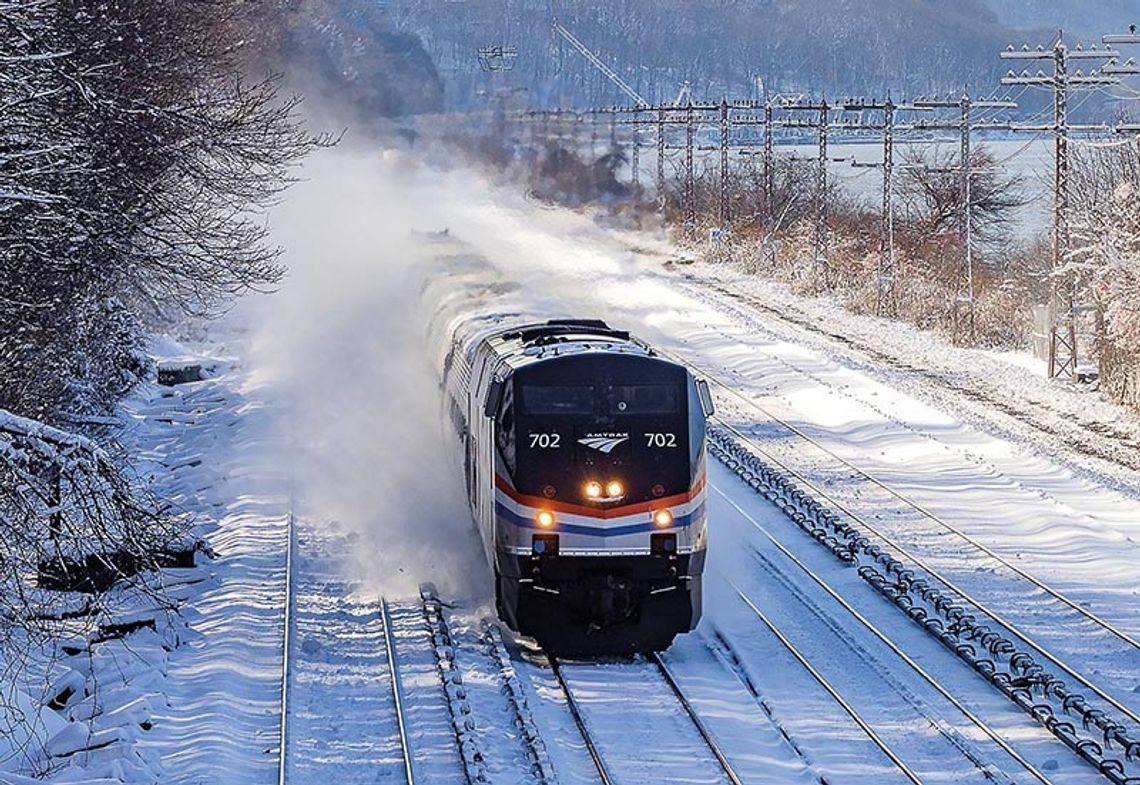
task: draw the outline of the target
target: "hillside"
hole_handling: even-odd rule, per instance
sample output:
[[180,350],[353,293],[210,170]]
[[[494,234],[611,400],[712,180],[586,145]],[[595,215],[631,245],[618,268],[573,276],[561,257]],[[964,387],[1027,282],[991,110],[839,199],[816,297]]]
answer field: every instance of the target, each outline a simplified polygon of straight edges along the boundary
[[339,122],[360,122],[367,124],[385,118],[437,111],[442,107],[443,84],[430,56],[414,33],[394,31],[381,5],[371,0],[262,0],[264,27],[255,33],[257,41],[254,68],[284,74],[291,86],[303,95],[311,114],[332,115]]
[[1097,0],[1093,2],[1074,2],[1070,0],[988,0],[988,4],[1004,25],[1020,29],[1063,27],[1077,36],[1096,41],[1104,32],[1124,29],[1128,22],[1140,22],[1140,6],[1130,0]]
[[[970,88],[978,92],[992,92],[1003,69],[997,54],[1009,43],[1026,37],[1004,24],[992,0],[960,0],[950,3],[927,0],[740,0],[736,2],[619,0],[602,4],[583,0],[563,0],[552,8],[560,20],[649,99],[672,98],[682,81],[691,80],[697,97],[753,93],[760,77],[770,90],[798,92],[925,94]],[[478,103],[477,92],[490,88],[525,88],[540,105],[619,102],[624,98],[574,50],[550,34],[551,4],[545,0],[395,0],[384,7],[393,27],[421,36],[447,84],[447,99],[450,106],[468,107]],[[515,46],[520,54],[511,73],[482,71],[477,49],[494,45]]]

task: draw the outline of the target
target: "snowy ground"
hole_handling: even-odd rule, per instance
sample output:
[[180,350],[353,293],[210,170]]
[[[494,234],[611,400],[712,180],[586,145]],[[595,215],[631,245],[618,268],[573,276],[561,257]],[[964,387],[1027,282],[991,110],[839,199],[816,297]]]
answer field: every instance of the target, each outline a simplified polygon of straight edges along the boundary
[[[322,157],[273,221],[294,273],[280,294],[252,304],[213,333],[238,360],[181,393],[191,403],[176,450],[194,466],[179,476],[210,520],[210,578],[189,593],[186,616],[197,636],[168,656],[165,702],[142,746],[174,783],[268,783],[278,778],[287,523],[294,519],[286,771],[291,782],[403,782],[404,772],[380,597],[388,598],[414,766],[423,782],[458,783],[474,773],[496,783],[599,781],[550,666],[511,642],[501,650],[486,630],[491,588],[438,423],[438,400],[420,325],[420,266],[442,257],[482,256],[521,288],[511,297],[564,313],[607,318],[695,365],[715,383],[721,419],[919,561],[947,578],[1125,709],[1140,714],[1139,583],[1140,481],[1135,472],[1136,419],[1054,386],[1006,359],[953,349],[904,327],[859,318],[722,268],[664,264],[673,254],[659,239],[605,231],[583,215],[541,207],[468,171],[436,173],[399,154],[355,158],[340,152]],[[1098,782],[1100,775],[731,472],[713,463],[705,618],[698,632],[680,639],[663,658],[743,783]],[[565,665],[567,683],[615,782],[728,782],[660,674],[647,661]],[[446,601],[447,643],[428,627],[418,589],[433,581]],[[1094,446],[1088,434],[1091,420],[1105,429]],[[447,228],[449,240],[422,234]],[[1072,607],[1029,579],[1044,582]]]
[[[285,556],[289,507],[287,472],[268,459],[270,447],[281,444],[278,415],[265,406],[264,392],[236,359],[223,363],[212,380],[173,388],[169,394],[197,405],[178,425],[177,451],[190,469],[180,480],[216,559],[206,562],[209,576],[182,611],[196,635],[169,656],[165,707],[156,714],[154,732],[147,736],[143,745],[161,758],[165,782],[194,784],[226,781],[255,783],[275,781],[280,720]],[[216,344],[209,348],[225,351],[226,347]]]

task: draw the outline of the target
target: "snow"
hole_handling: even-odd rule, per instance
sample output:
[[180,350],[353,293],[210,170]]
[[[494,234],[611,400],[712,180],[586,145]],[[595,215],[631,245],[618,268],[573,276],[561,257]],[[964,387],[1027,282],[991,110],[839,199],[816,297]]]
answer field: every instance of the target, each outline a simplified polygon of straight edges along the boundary
[[195,366],[199,366],[206,369],[214,368],[217,364],[217,360],[194,352],[187,348],[169,334],[152,334],[148,340],[146,354],[154,360],[157,367],[162,370],[176,370]]
[[57,743],[61,736],[69,727],[68,723],[52,711],[35,703],[25,692],[17,688],[8,687],[0,703],[0,728],[4,729],[0,737],[0,783],[6,773],[14,772],[27,763],[27,750],[43,747],[49,743]]
[[270,458],[273,452],[264,445],[280,443],[279,420],[260,401],[257,389],[239,367],[208,381],[178,386],[160,394],[164,412],[147,446],[151,454],[165,465],[181,467],[165,476],[159,487],[165,497],[193,513],[215,559],[187,599],[180,613],[195,631],[170,657],[162,705],[155,712],[153,730],[141,741],[144,749],[160,757],[166,783],[229,782],[276,783],[283,637],[283,575],[288,509],[288,473]]
[[[505,308],[608,318],[732,387],[738,395],[717,391],[719,416],[1005,616],[1126,705],[1138,710],[1138,654],[850,468],[853,463],[1084,606],[1140,636],[1137,581],[1140,481],[1127,453],[1140,421],[1085,394],[1050,384],[1026,355],[956,349],[910,328],[860,316],[718,265],[669,263],[680,256],[662,237],[602,229],[588,215],[538,208],[518,193],[464,169],[438,173],[397,152],[376,159],[335,152],[319,157],[274,220],[276,239],[288,248],[292,277],[274,298],[248,303],[196,346],[158,337],[150,346],[160,362],[202,358],[219,370],[207,381],[148,391],[130,404],[127,443],[136,445],[161,494],[193,515],[215,559],[193,570],[164,576],[184,602],[179,622],[133,635],[142,658],[127,668],[113,644],[89,666],[125,674],[102,708],[78,701],[68,710],[98,718],[88,730],[114,741],[105,760],[93,753],[53,774],[56,782],[112,775],[125,782],[268,783],[277,781],[288,521],[293,513],[296,531],[287,764],[295,782],[403,782],[402,762],[379,601],[389,599],[417,772],[430,783],[463,783],[452,712],[475,730],[484,770],[494,783],[533,783],[527,736],[516,724],[522,695],[525,727],[537,730],[558,783],[597,782],[597,775],[546,662],[509,643],[509,669],[484,629],[493,607],[486,567],[463,500],[461,478],[444,437],[422,322],[438,309]],[[925,782],[1033,782],[1034,777],[899,655],[905,654],[1032,764],[1060,783],[1093,783],[1100,776],[775,508],[720,466],[710,462],[710,549],[703,623],[663,657],[745,783],[903,782],[902,774],[737,596],[741,590]],[[567,664],[566,677],[614,775],[621,781],[723,782],[709,752],[650,662]],[[443,257],[458,261],[483,256],[518,289],[463,294],[464,275],[422,286],[423,272]],[[449,697],[440,684],[439,642],[428,633],[417,591],[423,581],[434,581],[447,604]],[[789,434],[776,416],[818,441],[816,448]],[[77,745],[70,730],[52,743],[57,754]],[[181,645],[166,655],[160,643],[172,635]],[[1109,435],[1089,436],[1091,422]]]

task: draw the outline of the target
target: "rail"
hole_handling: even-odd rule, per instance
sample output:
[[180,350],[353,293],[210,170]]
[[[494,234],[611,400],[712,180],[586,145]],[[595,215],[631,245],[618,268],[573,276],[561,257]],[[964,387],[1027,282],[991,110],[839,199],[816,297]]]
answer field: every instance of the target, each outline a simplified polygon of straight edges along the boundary
[[392,684],[399,739],[403,760],[406,785],[416,785],[415,764],[407,732],[402,686],[396,654],[395,638],[389,605],[386,599],[381,598],[381,610],[384,633],[385,650],[389,666],[389,673]]
[[680,704],[717,760],[729,781],[734,785],[743,785],[742,781],[710,732],[693,707],[677,681],[659,654],[653,653],[649,659],[654,663],[669,686]]

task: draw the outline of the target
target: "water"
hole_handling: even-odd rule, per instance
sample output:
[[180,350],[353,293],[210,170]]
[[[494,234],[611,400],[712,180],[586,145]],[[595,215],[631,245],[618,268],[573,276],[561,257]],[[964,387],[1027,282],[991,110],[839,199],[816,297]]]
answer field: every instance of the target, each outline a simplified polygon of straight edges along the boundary
[[[1015,212],[1015,239],[1027,241],[1048,232],[1052,207],[1053,145],[1047,134],[1023,138],[987,140],[974,139],[974,150],[984,147],[990,151],[1003,174],[1020,178],[1026,204]],[[833,143],[829,145],[829,176],[849,194],[873,210],[881,204],[882,173],[880,168],[855,167],[852,163],[881,164],[883,152],[881,141],[870,139],[866,141]],[[896,179],[899,175],[897,167],[907,156],[907,148],[927,147],[953,155],[949,160],[956,164],[959,145],[957,137],[907,139],[901,133],[895,144]],[[652,186],[656,175],[656,144],[647,134],[640,150],[638,171],[641,183]],[[719,150],[710,139],[700,138],[694,155],[697,172],[719,167]],[[815,161],[818,153],[817,145],[813,142],[805,144],[779,144],[775,152],[778,158],[793,157]],[[678,177],[685,160],[683,151],[674,149],[667,152],[666,177]],[[733,148],[732,158],[736,166],[741,159],[741,149],[759,154],[759,148]]]

